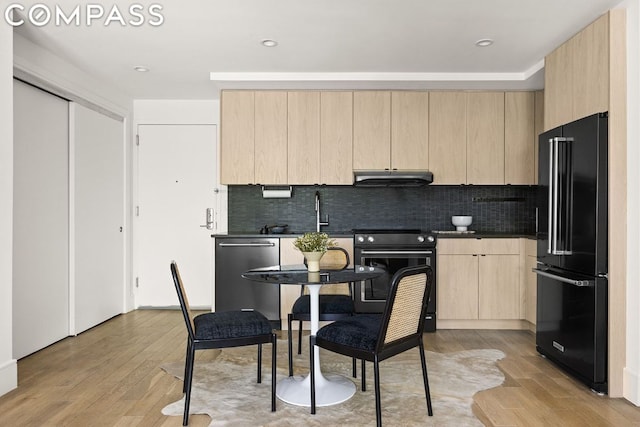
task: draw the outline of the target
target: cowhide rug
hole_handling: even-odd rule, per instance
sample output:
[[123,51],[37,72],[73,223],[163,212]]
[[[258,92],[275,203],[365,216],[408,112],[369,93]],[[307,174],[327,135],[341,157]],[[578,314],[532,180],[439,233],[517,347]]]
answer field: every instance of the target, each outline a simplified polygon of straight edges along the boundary
[[[360,391],[360,378],[353,380],[357,387],[356,394],[345,403],[317,408],[317,415],[310,415],[309,408],[291,405],[278,400],[276,413],[270,411],[270,347],[265,344],[263,354],[263,383],[256,384],[256,346],[219,350],[219,356],[211,362],[195,362],[190,414],[208,414],[212,420],[209,426],[334,426],[338,425],[361,426],[375,425],[375,402],[373,380],[373,365],[367,362],[367,392]],[[506,356],[500,351],[489,349],[442,353],[425,351],[434,415],[428,416],[423,386],[418,349],[416,348],[381,362],[381,396],[383,425],[391,426],[483,426],[472,412],[472,396],[477,392],[498,386],[504,381],[504,377],[495,362]],[[322,372],[339,373],[351,378],[351,359],[321,349]],[[278,379],[287,377],[286,341],[278,341]],[[305,348],[301,355],[294,358],[295,375],[302,375],[308,372],[308,353]],[[182,416],[184,407],[184,397],[162,409],[164,415]],[[183,377],[184,361],[163,365],[166,372],[180,379]],[[358,376],[361,369],[358,362]]]

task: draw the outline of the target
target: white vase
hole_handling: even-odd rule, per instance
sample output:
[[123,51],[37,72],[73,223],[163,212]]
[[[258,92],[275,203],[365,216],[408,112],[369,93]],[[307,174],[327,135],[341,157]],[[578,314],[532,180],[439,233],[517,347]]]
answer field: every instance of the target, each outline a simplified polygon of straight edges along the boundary
[[320,263],[319,265],[320,260],[324,254],[324,252],[303,252],[304,255],[307,261],[307,270],[310,272],[316,272],[320,271]]

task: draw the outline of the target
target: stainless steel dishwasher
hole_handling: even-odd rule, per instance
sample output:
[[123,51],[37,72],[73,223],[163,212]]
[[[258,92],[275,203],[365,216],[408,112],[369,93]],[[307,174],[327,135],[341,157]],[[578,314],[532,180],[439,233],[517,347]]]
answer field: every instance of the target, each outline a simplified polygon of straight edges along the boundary
[[237,238],[215,238],[215,311],[221,311],[251,309],[257,310],[266,316],[275,328],[280,329],[280,285],[253,282],[242,278],[241,274],[249,269],[270,266],[279,264],[279,238]]

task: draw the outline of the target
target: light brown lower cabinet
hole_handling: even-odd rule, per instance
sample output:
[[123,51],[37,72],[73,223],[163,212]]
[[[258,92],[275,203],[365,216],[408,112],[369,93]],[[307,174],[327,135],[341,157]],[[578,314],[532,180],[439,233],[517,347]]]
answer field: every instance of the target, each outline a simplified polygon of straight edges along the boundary
[[437,315],[439,320],[520,320],[523,316],[521,312],[520,258],[519,239],[441,239],[438,243],[437,276]]

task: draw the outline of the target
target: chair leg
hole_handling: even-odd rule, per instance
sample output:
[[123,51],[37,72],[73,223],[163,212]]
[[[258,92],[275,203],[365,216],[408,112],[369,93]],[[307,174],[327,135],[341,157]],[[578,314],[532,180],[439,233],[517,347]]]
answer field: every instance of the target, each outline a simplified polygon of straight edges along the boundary
[[186,379],[188,374],[189,368],[189,358],[191,343],[189,338],[187,338],[187,344],[185,360],[185,368],[183,386],[183,393],[185,393],[187,389]]
[[298,354],[301,354],[301,349],[302,335],[303,321],[301,320],[299,321],[298,336]]
[[316,414],[316,406],[315,383],[315,371],[314,367],[315,359],[314,351],[315,343],[315,337],[313,334],[310,338],[309,355],[310,353],[310,387],[311,409],[311,414]]
[[361,372],[362,384],[361,388],[363,392],[366,391],[366,370],[365,361],[364,358],[361,362]]
[[272,335],[272,373],[271,396],[271,411],[274,412],[276,411],[276,366],[277,344],[277,336],[274,332]]
[[431,400],[429,384],[427,371],[426,360],[424,352],[424,348],[422,340],[420,340],[419,347],[420,354],[421,358],[421,363],[423,376],[425,392],[427,402],[428,414],[429,416],[433,416],[432,404]]
[[293,367],[292,344],[292,317],[291,313],[289,313],[287,318],[288,328],[288,357],[289,377],[293,376]]
[[381,406],[380,389],[380,385],[379,360],[376,354],[374,361],[374,384],[375,390],[376,412],[376,423],[377,427],[382,427],[381,418]]
[[193,369],[195,354],[195,349],[193,345],[189,345],[189,352],[187,358],[187,363],[188,369],[185,375],[185,379],[184,379],[186,391],[185,396],[184,409],[183,422],[183,426],[188,426],[189,410],[190,402],[192,386]]
[[257,366],[257,383],[261,383],[261,372],[262,352],[262,344],[258,344]]

